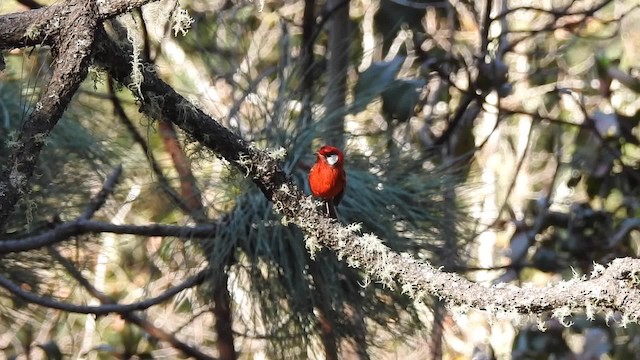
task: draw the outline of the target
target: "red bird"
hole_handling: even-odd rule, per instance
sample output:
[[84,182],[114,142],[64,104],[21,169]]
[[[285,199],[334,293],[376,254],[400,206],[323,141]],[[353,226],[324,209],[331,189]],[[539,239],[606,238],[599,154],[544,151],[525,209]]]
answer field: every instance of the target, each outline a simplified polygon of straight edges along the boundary
[[320,148],[317,152],[317,161],[311,169],[308,178],[311,191],[314,196],[322,198],[327,202],[327,212],[330,217],[337,219],[335,206],[337,206],[343,196],[346,185],[346,175],[343,167],[344,163],[344,155],[337,147],[326,145]]

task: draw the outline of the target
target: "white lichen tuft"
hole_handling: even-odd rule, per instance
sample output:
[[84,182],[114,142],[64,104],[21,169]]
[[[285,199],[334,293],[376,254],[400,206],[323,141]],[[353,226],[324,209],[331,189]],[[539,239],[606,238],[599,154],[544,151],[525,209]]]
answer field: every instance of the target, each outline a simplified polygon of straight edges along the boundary
[[593,304],[589,301],[588,300],[585,304],[585,315],[588,320],[593,321],[595,320],[595,315],[596,309]]
[[628,314],[622,314],[620,321],[620,326],[623,326],[621,327],[626,328],[629,323],[632,322],[629,317]]
[[377,236],[371,233],[367,233],[369,234],[365,234],[361,237],[359,242],[363,249],[367,253],[385,253],[389,251],[389,250]]
[[283,160],[286,156],[287,153],[285,148],[281,147],[280,147],[276,149],[270,149],[268,152],[268,156],[275,160]]
[[542,318],[541,316],[537,316],[537,327],[539,331],[544,332],[546,331],[547,327],[546,328],[546,323]]
[[27,179],[26,175],[21,172],[15,167],[14,167],[10,173],[9,176],[9,182],[14,189],[19,189],[17,190],[22,191]]
[[316,209],[316,203],[313,198],[312,196],[306,196],[302,202],[300,204],[301,208],[306,212],[307,211],[312,211]]
[[175,37],[177,37],[179,32],[183,36],[185,36],[191,27],[194,21],[194,19],[189,15],[188,11],[182,8],[178,7],[172,14],[172,21],[173,25],[172,27]]
[[199,97],[194,95],[190,95],[185,99],[188,101],[182,101],[187,103],[192,112],[198,112],[198,109],[202,109],[203,107],[202,103]]
[[359,223],[354,223],[348,225],[344,227],[339,227],[337,235],[336,233],[336,237],[338,241],[338,248],[341,249],[345,247],[347,243],[344,241],[346,240],[351,236],[357,233],[361,228],[361,224]]
[[198,100],[195,100],[190,98],[187,100],[182,100],[176,104],[176,108],[181,117],[193,116],[198,115],[199,111],[199,104]]
[[350,256],[346,258],[346,262],[349,267],[358,268],[362,265],[358,259],[354,257]]
[[615,321],[615,313],[613,310],[609,309],[605,312],[605,322],[608,327],[609,325],[609,321],[611,320]]
[[401,290],[402,294],[405,294],[412,298],[414,297],[415,293],[415,285],[411,283],[405,283],[407,284],[403,284]]
[[351,223],[346,226],[346,230],[351,234],[359,234],[362,228],[362,223]]
[[413,296],[414,302],[422,303],[425,298],[431,294],[426,291],[421,289],[417,291],[416,291]]
[[88,73],[87,78],[90,78],[93,83],[93,89],[97,91],[99,89],[99,85],[104,84],[103,70],[100,68],[94,65],[90,65],[88,68]]
[[18,137],[18,132],[16,131],[10,131],[7,136],[5,140],[5,147],[9,149],[15,150],[23,146],[22,142],[17,141]]
[[376,260],[371,264],[372,270],[377,276],[382,284],[392,289],[394,275],[397,273],[397,267],[393,264],[389,255],[389,250],[375,234],[366,234],[358,239],[358,247],[363,249],[363,253],[372,254]]
[[46,143],[49,139],[48,138],[48,134],[46,133],[38,133],[33,136],[33,142],[37,143],[42,144]]
[[287,195],[290,195],[291,193],[291,189],[287,183],[283,183],[280,188],[279,190],[283,193]]
[[25,37],[31,40],[34,40],[38,38],[41,32],[40,25],[35,23],[32,23],[27,29],[25,33]]
[[252,164],[250,158],[245,154],[239,154],[239,158],[237,161],[238,165],[242,166],[245,170],[245,177],[249,177],[250,174],[252,170]]
[[132,58],[131,63],[132,67],[132,71],[130,75],[131,82],[128,86],[129,89],[142,99],[143,95],[141,89],[141,85],[144,79],[143,73],[142,58],[141,56],[144,46],[140,36],[135,33],[134,26],[128,25],[130,26],[126,26],[127,32],[127,38],[132,46]]
[[320,251],[322,247],[317,237],[313,236],[306,235],[304,239],[305,243],[305,246],[309,253],[311,259],[315,261],[315,254],[319,251]]
[[368,287],[371,283],[371,279],[369,275],[365,273],[363,276],[362,280],[359,282],[358,282],[361,287],[364,288]]
[[571,316],[572,314],[572,310],[567,306],[563,306],[553,310],[552,317],[558,319],[558,320],[563,326],[568,327],[572,326],[574,322],[570,321],[568,322],[567,323],[566,318]]
[[594,262],[593,265],[593,269],[590,274],[590,276],[592,279],[600,276],[603,275],[606,269],[604,265],[598,264]]
[[624,320],[628,323],[638,323],[638,319],[639,319],[638,315],[633,313],[629,313],[631,314],[625,314],[623,320]]
[[571,266],[572,274],[572,279],[570,280],[580,280],[581,276],[580,275],[573,266]]

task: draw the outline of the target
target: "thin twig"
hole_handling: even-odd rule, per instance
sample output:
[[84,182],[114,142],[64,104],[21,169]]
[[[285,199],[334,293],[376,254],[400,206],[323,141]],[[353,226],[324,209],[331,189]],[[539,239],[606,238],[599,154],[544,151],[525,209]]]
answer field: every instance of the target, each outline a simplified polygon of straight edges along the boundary
[[615,234],[613,234],[609,241],[609,248],[613,248],[625,238],[631,231],[636,230],[640,230],[640,218],[630,218],[623,220]]
[[96,211],[97,211],[103,206],[106,201],[107,197],[113,192],[117,184],[122,173],[122,165],[118,165],[109,176],[104,183],[99,193],[94,196],[90,201],[83,212],[80,216],[80,220],[81,219],[87,220],[92,218]]
[[109,77],[109,87],[111,96],[110,97],[115,113],[128,130],[134,140],[142,149],[152,170],[157,176],[160,187],[165,194],[186,213],[189,213],[188,207],[183,200],[172,187],[168,179],[164,174],[152,151],[143,137],[136,128],[132,121],[127,115],[121,103],[115,92],[115,83],[111,77]]

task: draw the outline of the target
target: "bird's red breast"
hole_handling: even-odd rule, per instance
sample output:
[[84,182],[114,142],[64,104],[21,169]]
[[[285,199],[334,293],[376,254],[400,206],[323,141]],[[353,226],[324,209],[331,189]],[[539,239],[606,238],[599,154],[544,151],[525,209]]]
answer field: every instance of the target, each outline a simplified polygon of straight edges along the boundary
[[311,169],[309,175],[309,183],[311,191],[314,196],[333,202],[336,206],[342,197],[346,184],[346,175],[343,167],[344,163],[344,155],[340,150],[333,146],[325,145],[320,148],[317,153],[317,161]]

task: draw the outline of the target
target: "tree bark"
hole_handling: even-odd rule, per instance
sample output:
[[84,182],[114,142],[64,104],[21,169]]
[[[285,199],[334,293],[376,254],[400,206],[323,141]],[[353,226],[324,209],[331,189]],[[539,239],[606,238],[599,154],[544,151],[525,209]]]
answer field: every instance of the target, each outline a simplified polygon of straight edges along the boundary
[[[54,57],[52,75],[31,114],[22,125],[5,165],[0,170],[0,232],[6,228],[8,218],[13,211],[18,200],[29,192],[29,183],[42,148],[50,133],[61,117],[76,91],[86,76],[91,58],[97,24],[97,8],[94,0],[76,0],[66,7],[71,13],[64,20],[59,36],[54,40],[53,51]],[[32,30],[48,21],[40,17],[31,20]],[[47,11],[41,11],[40,15],[47,15]]]
[[233,360],[237,359],[234,343],[234,336],[232,330],[232,312],[230,295],[227,286],[228,276],[226,271],[221,271],[216,275],[220,277],[215,281],[213,292],[215,325],[214,324],[218,339],[216,344],[218,351],[220,360]]

